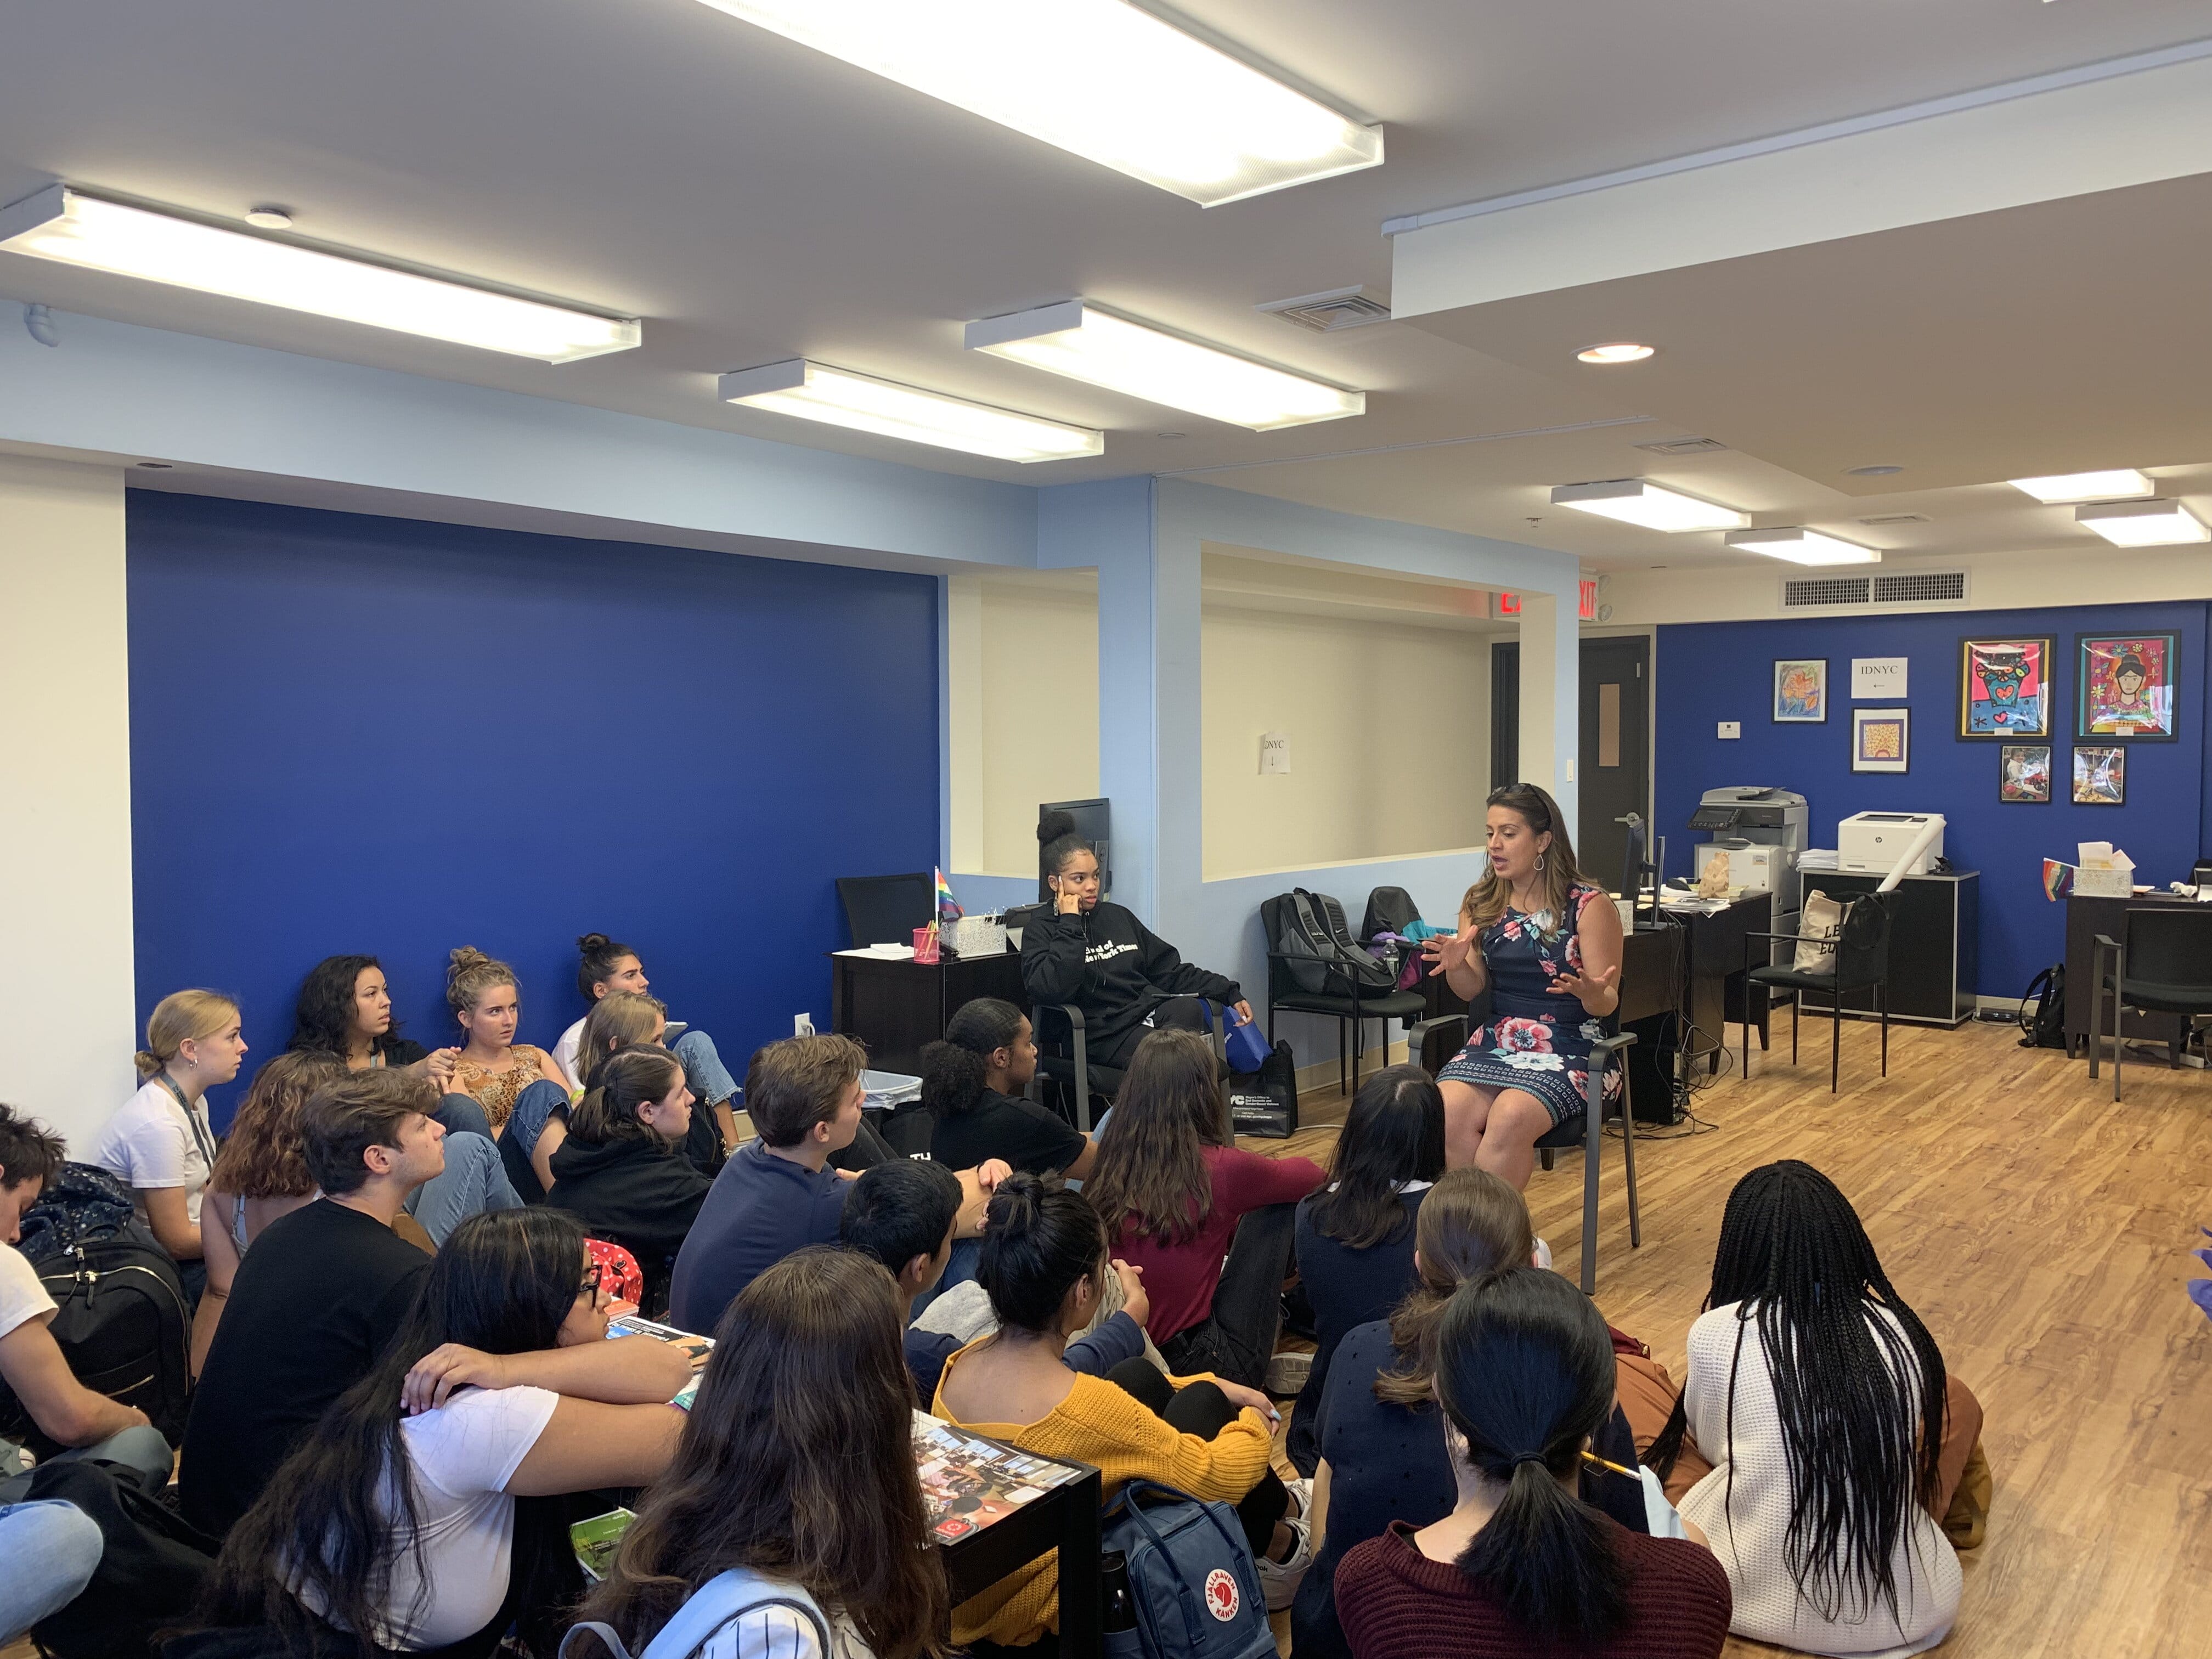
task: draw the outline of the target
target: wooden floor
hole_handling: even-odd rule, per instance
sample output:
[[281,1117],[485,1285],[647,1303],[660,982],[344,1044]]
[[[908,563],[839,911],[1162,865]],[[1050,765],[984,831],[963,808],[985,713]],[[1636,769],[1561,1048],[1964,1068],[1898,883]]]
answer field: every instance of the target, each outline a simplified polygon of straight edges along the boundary
[[[2059,1051],[2021,1049],[2012,1027],[1976,1024],[1953,1032],[1893,1027],[1889,1079],[1879,1079],[1875,1031],[1845,1024],[1841,1093],[1828,1093],[1826,1022],[1808,1020],[1802,1067],[1789,1066],[1787,1014],[1777,1018],[1773,1054],[1753,1053],[1749,1082],[1729,1073],[1695,1101],[1712,1131],[1679,1139],[1638,1139],[1643,1248],[1632,1251],[1615,1141],[1607,1143],[1596,1300],[1611,1323],[1645,1340],[1680,1381],[1687,1329],[1704,1298],[1725,1194],[1744,1171],[1784,1156],[1810,1162],[1834,1178],[1860,1212],[1890,1276],[1987,1409],[1984,1443],[1996,1485],[1986,1542],[1962,1556],[1964,1594],[1954,1633],[1939,1651],[1955,1659],[2175,1659],[2212,1653],[2212,1325],[2186,1297],[2199,1223],[2212,1224],[2212,1074],[2130,1063],[2124,1104]],[[1580,1272],[1582,1158],[1565,1153],[1528,1188],[1533,1217],[1563,1273]],[[1325,1158],[1335,1131],[1316,1126],[1290,1141],[1245,1144]],[[1732,1656],[1784,1651],[1732,1640]],[[1304,1118],[1341,1117],[1340,1097]]]

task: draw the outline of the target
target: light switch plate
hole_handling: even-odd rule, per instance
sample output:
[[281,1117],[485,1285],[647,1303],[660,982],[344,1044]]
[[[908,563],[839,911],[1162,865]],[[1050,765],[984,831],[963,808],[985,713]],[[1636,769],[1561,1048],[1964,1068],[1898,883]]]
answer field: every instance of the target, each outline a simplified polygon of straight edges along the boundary
[[1717,738],[1723,740],[1741,739],[1741,721],[1722,721],[1717,723]]

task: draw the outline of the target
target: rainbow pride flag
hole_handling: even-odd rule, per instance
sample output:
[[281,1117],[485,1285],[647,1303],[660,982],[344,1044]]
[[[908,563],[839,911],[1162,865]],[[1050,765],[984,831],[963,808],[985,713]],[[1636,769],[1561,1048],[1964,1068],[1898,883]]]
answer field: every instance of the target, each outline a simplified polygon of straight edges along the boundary
[[2046,858],[2043,862],[2043,884],[2047,898],[2054,902],[2067,895],[2072,890],[2075,866]]
[[941,869],[933,867],[935,897],[937,914],[940,922],[962,917],[965,914],[956,898]]

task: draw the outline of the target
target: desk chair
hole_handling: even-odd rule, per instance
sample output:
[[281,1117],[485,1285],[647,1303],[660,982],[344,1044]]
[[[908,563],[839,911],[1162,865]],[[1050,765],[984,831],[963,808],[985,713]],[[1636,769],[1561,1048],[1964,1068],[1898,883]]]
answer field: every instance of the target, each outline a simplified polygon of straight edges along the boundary
[[[1553,1170],[1557,1152],[1580,1146],[1585,1154],[1584,1188],[1580,1285],[1585,1296],[1594,1294],[1596,1282],[1597,1215],[1603,1125],[1608,1118],[1618,1118],[1622,1127],[1623,1158],[1632,1248],[1640,1248],[1640,1217],[1634,1149],[1635,1132],[1625,1069],[1618,1099],[1609,1103],[1604,1097],[1605,1077],[1621,1051],[1638,1042],[1636,1033],[1620,1031],[1614,1016],[1606,1017],[1604,1036],[1593,1043],[1584,1111],[1579,1121],[1570,1116],[1535,1141],[1541,1169]],[[1409,1030],[1408,1054],[1433,1076],[1465,1045],[1469,1015],[1454,1014],[1420,1021]]]
[[[2096,967],[2088,1045],[2090,1078],[2096,1079],[2104,1031],[2103,1016],[2107,992],[2112,997],[2113,1099],[2121,1099],[2121,1065],[2125,1042],[2120,1033],[2123,1008],[2189,1016],[2212,1015],[2212,906],[2129,909],[2124,913],[2123,940],[2096,935],[2093,958]],[[2169,1045],[2169,1066],[2177,1069],[2188,1032],[2185,1025]]]
[[[1850,899],[1845,905],[1837,937],[1752,932],[1746,936],[1744,962],[1747,996],[1753,985],[1796,992],[1792,1023],[1792,1066],[1798,1062],[1798,1030],[1808,994],[1827,996],[1832,1005],[1832,1093],[1838,1088],[1841,995],[1870,988],[1875,993],[1881,1025],[1881,1075],[1886,1079],[1887,1040],[1887,980],[1890,919],[1887,895],[1869,892]],[[1792,963],[1752,966],[1755,945],[1763,943],[1770,957],[1773,943],[1832,946],[1825,969],[1800,969]],[[1742,1042],[1742,1075],[1747,1079],[1751,1026],[1746,1024]]]
[[[1357,1090],[1364,1050],[1364,1024],[1366,1019],[1404,1019],[1410,1033],[1421,1016],[1430,1011],[1429,999],[1421,992],[1364,987],[1345,972],[1331,969],[1310,955],[1293,956],[1277,949],[1287,923],[1283,908],[1291,902],[1286,896],[1267,899],[1261,905],[1263,932],[1268,945],[1267,1037],[1271,1048],[1274,1041],[1274,1015],[1279,1009],[1334,1018],[1338,1021],[1340,1037],[1340,1085],[1347,1099]],[[1322,988],[1316,991],[1299,983],[1294,969],[1310,980],[1321,973]],[[1346,1027],[1350,1028],[1349,1075],[1346,1072]]]
[[848,921],[854,949],[879,943],[911,945],[914,929],[927,927],[935,916],[934,883],[930,872],[900,875],[837,878],[836,884]]

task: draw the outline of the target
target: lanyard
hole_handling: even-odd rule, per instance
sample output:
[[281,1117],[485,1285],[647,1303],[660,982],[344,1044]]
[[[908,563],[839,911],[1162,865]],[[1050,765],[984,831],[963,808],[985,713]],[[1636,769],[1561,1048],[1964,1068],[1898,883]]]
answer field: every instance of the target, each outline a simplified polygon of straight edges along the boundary
[[210,1171],[215,1160],[215,1154],[206,1138],[199,1116],[176,1083],[164,1072],[157,1074],[157,1079],[169,1092],[183,1111],[191,1130],[195,1145]]

